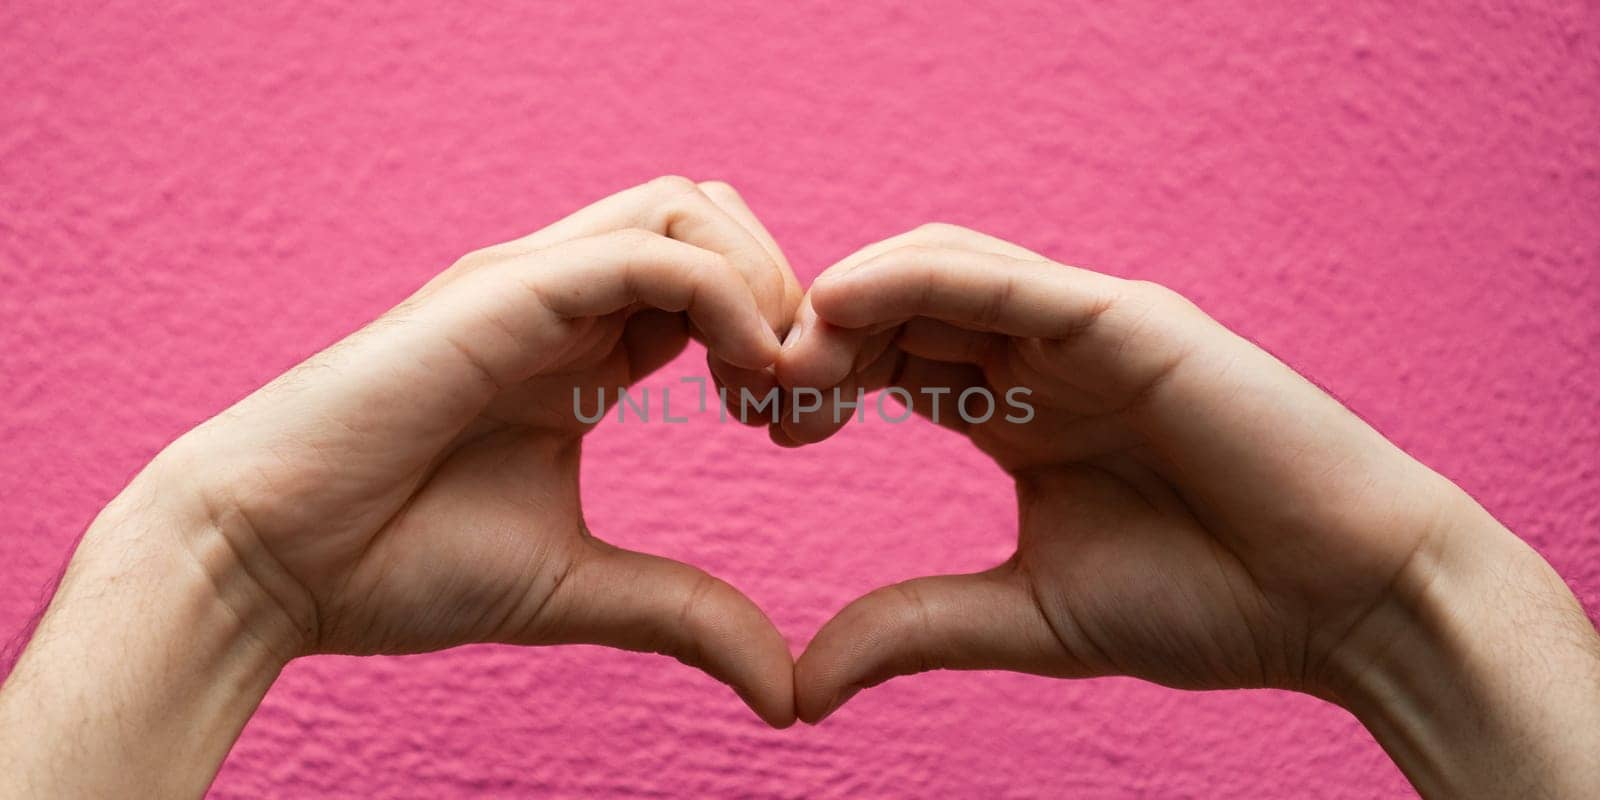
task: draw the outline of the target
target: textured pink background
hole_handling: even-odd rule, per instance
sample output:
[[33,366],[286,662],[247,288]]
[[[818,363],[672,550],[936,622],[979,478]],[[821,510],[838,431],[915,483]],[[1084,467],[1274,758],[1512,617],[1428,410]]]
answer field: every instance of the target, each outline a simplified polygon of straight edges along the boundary
[[[804,281],[856,246],[933,218],[973,225],[1080,264],[1167,282],[1322,382],[1416,455],[1459,481],[1550,558],[1593,608],[1600,591],[1600,376],[1600,11],[1580,1],[1523,10],[1450,4],[1408,12],[1342,3],[1021,7],[982,13],[952,2],[810,10],[721,3],[713,10],[645,4],[630,8],[358,9],[341,4],[276,11],[124,3],[94,10],[8,2],[0,10],[0,631],[23,627],[86,521],[162,443],[387,307],[464,251],[522,234],[597,196],[667,171],[734,182],[788,248]],[[1339,709],[1276,692],[1185,694],[1122,679],[1064,682],[998,674],[937,674],[899,680],[862,696],[822,727],[767,731],[720,686],[663,658],[590,649],[475,648],[409,658],[312,658],[291,665],[236,748],[214,789],[218,796],[549,794],[728,796],[1379,796],[1408,791],[1372,740]],[[779,452],[760,433],[701,421],[689,426],[601,427],[585,465],[592,528],[616,542],[695,561],[750,592],[799,648],[833,611],[863,590],[914,574],[985,567],[1009,553],[1014,513],[1003,477],[955,439],[926,425],[864,425],[810,451]],[[668,373],[702,374],[697,352]]]

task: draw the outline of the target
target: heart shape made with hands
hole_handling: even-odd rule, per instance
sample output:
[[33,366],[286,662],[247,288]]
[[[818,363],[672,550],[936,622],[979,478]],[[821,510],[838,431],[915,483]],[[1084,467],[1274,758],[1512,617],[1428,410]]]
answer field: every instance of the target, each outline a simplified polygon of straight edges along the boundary
[[[528,236],[464,256],[392,311],[178,440],[148,470],[156,487],[188,486],[212,562],[248,561],[240,606],[265,607],[282,654],[420,652],[474,642],[597,644],[669,654],[729,684],[769,724],[820,720],[863,687],[927,668],[1004,669],[1058,676],[1129,675],[1183,688],[1327,686],[1335,649],[1350,638],[1439,519],[1441,499],[1460,494],[1294,372],[1162,287],[1067,266],[992,236],[937,223],[870,245],[827,269],[804,291],[774,240],[730,186],[669,177],[606,198]],[[577,484],[583,437],[597,423],[580,415],[572,399],[635,383],[677,357],[693,338],[706,344],[710,369],[733,403],[776,390],[813,390],[816,402],[779,402],[768,433],[781,446],[825,440],[849,420],[838,402],[878,388],[971,442],[1016,481],[1019,547],[1009,561],[978,574],[922,578],[875,591],[846,606],[795,660],[773,622],[740,591],[688,564],[607,545],[586,528]],[[989,412],[962,413],[961,397],[983,389]]]
[[[1275,676],[1234,677],[1180,656],[1184,637],[1228,641],[1233,649],[1248,649],[1249,634],[1224,597],[1248,576],[1233,563],[1202,579],[1191,597],[1171,594],[1142,567],[1173,572],[1216,555],[1214,544],[1149,461],[1127,451],[1137,437],[1127,416],[1170,371],[1184,345],[1178,331],[1204,317],[1165,290],[1055,263],[1012,243],[956,226],[934,223],[866,247],[825,270],[804,293],[793,292],[792,324],[771,369],[733,367],[708,340],[708,362],[735,418],[767,426],[773,442],[793,448],[820,441],[840,430],[852,414],[837,403],[881,388],[930,421],[964,435],[1017,480],[1023,520],[1018,552],[1008,562],[976,575],[929,577],[879,589],[851,603],[820,630],[794,666],[794,711],[800,720],[818,722],[858,691],[898,675],[938,668],[1016,670],[1060,677],[1131,673],[1173,685],[1195,686],[1272,681]],[[795,288],[799,287],[777,245],[729,187],[701,185],[737,216]],[[782,399],[770,417],[747,417],[741,401],[778,388]],[[774,641],[770,620],[745,617],[751,640]],[[982,391],[987,407],[969,415],[962,403],[972,391]],[[1140,348],[1126,348],[1129,331],[1143,335]],[[1039,402],[1012,403],[1017,390]],[[1001,396],[1022,414],[996,407]],[[791,402],[809,389],[811,403]],[[1073,583],[1091,590],[1065,591]]]
[[[300,655],[428,652],[467,643],[596,644],[672,655],[726,682],[770,725],[821,720],[859,691],[895,676],[933,669],[1005,669],[1067,678],[1123,674],[1183,689],[1280,687],[1343,702],[1431,782],[1441,774],[1437,734],[1471,739],[1443,749],[1482,762],[1483,737],[1531,742],[1525,698],[1494,673],[1567,662],[1539,675],[1581,679],[1593,664],[1593,629],[1559,575],[1453,484],[1419,464],[1294,371],[1163,288],[1067,266],[989,235],[933,224],[867,247],[830,267],[803,292],[776,244],[730,186],[668,178],[605,199],[526,237],[465,256],[392,310],[171,443],[91,523],[17,672],[35,692],[11,710],[55,708],[61,729],[120,728],[88,750],[150,765],[172,747],[127,748],[127,731],[143,730],[214,767],[283,666]],[[856,598],[821,628],[797,660],[767,615],[737,589],[688,564],[608,545],[587,529],[578,490],[581,442],[603,415],[584,418],[575,399],[600,387],[629,387],[678,356],[692,337],[706,344],[710,368],[743,420],[747,399],[776,393],[768,430],[778,444],[800,447],[832,436],[875,389],[967,439],[1016,482],[1018,547],[1007,561],[979,573],[915,578]],[[1519,659],[1497,662],[1473,651],[1515,638],[1478,634],[1484,607],[1513,595],[1582,622],[1544,631]],[[107,646],[133,663],[93,690],[38,679]],[[1529,763],[1582,757],[1564,740]],[[1517,770],[1491,769],[1462,784],[1482,788]],[[170,675],[141,701],[121,689]],[[1524,604],[1498,621],[1519,626],[1536,615]],[[1464,708],[1418,729],[1417,713]],[[35,666],[39,645],[65,644]],[[137,607],[133,616],[102,612],[117,603]],[[986,399],[976,415],[963,402],[971,393]]]

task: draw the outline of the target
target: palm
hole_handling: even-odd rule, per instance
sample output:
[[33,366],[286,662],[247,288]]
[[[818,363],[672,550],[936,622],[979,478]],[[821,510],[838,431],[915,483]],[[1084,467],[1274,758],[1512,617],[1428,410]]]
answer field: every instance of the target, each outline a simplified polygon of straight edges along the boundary
[[[806,720],[822,717],[859,687],[930,667],[1017,670],[1057,675],[1128,674],[1183,688],[1277,685],[1318,691],[1343,645],[1429,540],[1451,488],[1310,383],[1169,291],[1056,264],[1019,247],[969,231],[935,225],[865,248],[819,277],[810,290],[806,333],[780,361],[780,374],[795,386],[897,386],[910,393],[919,412],[932,415],[931,393],[946,392],[940,422],[961,432],[1017,480],[1020,523],[1018,551],[1007,563],[979,574],[922,578],[872,592],[852,603],[821,630],[797,665],[800,711]],[[972,420],[953,414],[949,398],[974,387],[1000,398],[1017,386],[1028,389],[1033,418]],[[819,440],[839,426],[802,420],[783,431],[798,442]]]
[[1256,646],[1268,625],[1262,594],[1240,562],[1206,530],[1157,469],[1126,414],[1134,394],[1119,396],[1048,368],[1052,341],[1012,340],[992,349],[977,364],[987,390],[999,397],[1011,385],[1030,386],[1035,418],[1025,425],[991,424],[960,426],[977,446],[1015,477],[1018,492],[1019,530],[1015,567],[1031,584],[1031,592],[1062,651],[1061,663],[1053,668],[1063,675],[1128,674],[1183,688],[1268,684]]
[[630,348],[621,342],[630,315],[624,314],[578,322],[549,372],[497,392],[470,425],[434,454],[401,438],[388,451],[352,451],[332,460],[341,474],[361,479],[307,482],[318,489],[295,499],[302,513],[349,508],[368,509],[341,526],[322,530],[311,546],[290,535],[272,539],[279,558],[315,599],[318,651],[350,653],[423,652],[470,641],[526,641],[538,637],[542,609],[585,541],[577,484],[581,436],[594,425],[582,422],[572,408],[574,387],[592,404],[600,387],[628,386],[654,365],[679,353],[687,340],[682,316],[644,311],[630,328],[651,334],[645,346]]
[[467,255],[393,310],[184,437],[162,455],[182,474],[203,474],[194,509],[224,543],[202,557],[246,561],[250,580],[240,590],[248,610],[268,615],[287,658],[306,652],[416,652],[476,641],[540,644],[579,642],[671,654],[731,685],[764,719],[778,726],[794,721],[789,650],[770,620],[739,590],[687,564],[608,546],[585,530],[577,485],[581,437],[591,428],[574,410],[574,389],[585,399],[629,385],[680,354],[692,333],[706,344],[713,370],[724,386],[762,391],[800,290],[775,244],[731,187],[669,176],[606,198],[528,236]]
[[1282,682],[1264,666],[1273,659],[1260,651],[1258,643],[1282,640],[1273,634],[1267,604],[1245,568],[1182,508],[1150,504],[1136,488],[1097,468],[1082,465],[1042,468],[1019,481],[1020,527],[1016,560],[1051,631],[1063,649],[1059,674],[1074,676],[1123,674],[1182,688],[1261,686]]
[[353,552],[352,562],[326,564],[328,580],[314,587],[320,617],[319,651],[365,653],[424,652],[472,641],[527,641],[559,577],[569,569],[584,535],[577,485],[578,440],[506,427],[456,449],[398,511]]
[[[961,432],[1016,479],[1019,498],[1019,536],[1016,556],[1003,568],[1026,580],[1059,652],[1031,668],[1062,675],[1131,674],[1174,686],[1261,685],[1269,679],[1255,667],[1263,662],[1253,646],[1265,626],[1261,593],[1238,560],[1209,533],[1157,469],[1127,413],[1137,391],[1110,392],[1054,367],[1057,342],[1035,339],[994,339],[971,353],[973,363],[959,366],[904,352],[886,354],[885,361],[896,360],[893,382],[912,392],[915,410]],[[953,394],[978,387],[999,398],[1011,386],[1027,386],[1034,417],[1024,425],[997,419],[971,425],[946,404],[937,415],[923,390],[954,380]],[[950,351],[923,345],[930,339],[966,335],[947,330],[930,333],[925,321],[904,340],[913,351],[948,356]]]
[[[1235,386],[1194,373],[1209,369],[1201,358],[1173,362],[1163,378],[1164,394],[1152,398],[1146,380],[1129,379],[1121,386],[1085,382],[1082,371],[1056,368],[1055,342],[1015,338],[979,366],[994,393],[1014,384],[1032,387],[1036,419],[1027,425],[989,424],[968,427],[969,438],[1018,479],[1020,522],[1018,559],[1054,632],[1068,649],[1069,668],[1082,674],[1129,674],[1184,688],[1272,685],[1299,688],[1311,683],[1341,636],[1379,595],[1423,534],[1420,514],[1409,520],[1380,494],[1393,487],[1339,486],[1336,480],[1319,484],[1324,507],[1297,506],[1290,514],[1266,511],[1303,491],[1293,474],[1265,480],[1240,493],[1237,472],[1185,471],[1179,466],[1197,459],[1186,436],[1151,437],[1150,429],[1177,424],[1206,439],[1219,435],[1264,438],[1269,461],[1292,449],[1303,464],[1337,463],[1341,450],[1281,433],[1294,429],[1277,404],[1253,408]],[[1165,406],[1180,407],[1198,426],[1151,417]],[[1283,371],[1277,398],[1294,393],[1298,377]]]

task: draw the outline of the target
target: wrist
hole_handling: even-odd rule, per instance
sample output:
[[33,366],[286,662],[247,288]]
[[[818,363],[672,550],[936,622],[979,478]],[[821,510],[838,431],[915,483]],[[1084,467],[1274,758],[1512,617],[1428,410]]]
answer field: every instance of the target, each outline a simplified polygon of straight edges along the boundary
[[155,797],[202,794],[241,729],[293,651],[280,614],[253,600],[249,570],[205,529],[204,521],[154,492],[147,476],[141,476],[102,513],[86,532],[32,638],[0,694],[0,758],[14,761],[0,769],[0,787],[36,795],[93,796],[123,793],[132,785]]
[[211,468],[209,449],[188,447],[183,438],[159,455],[97,519],[86,534],[74,559],[97,557],[102,553],[140,553],[169,572],[185,574],[201,603],[227,613],[237,623],[232,635],[254,643],[282,663],[312,651],[317,636],[315,606],[305,587],[288,574],[261,541],[230,498],[212,496],[196,488],[194,477]]
[[1600,751],[1600,639],[1566,584],[1537,553],[1463,495],[1435,536],[1428,538],[1395,581],[1389,596],[1358,625],[1333,657],[1331,699],[1347,708],[1370,730],[1424,795],[1457,797],[1568,796],[1600,779],[1592,754]]

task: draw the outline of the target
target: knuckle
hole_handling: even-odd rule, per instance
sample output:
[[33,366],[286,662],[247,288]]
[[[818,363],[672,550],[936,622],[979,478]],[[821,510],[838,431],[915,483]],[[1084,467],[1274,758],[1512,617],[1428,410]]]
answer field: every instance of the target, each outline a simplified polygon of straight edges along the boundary
[[457,259],[449,269],[455,272],[469,272],[484,266],[504,259],[508,255],[500,244],[468,252]]
[[868,261],[888,262],[892,263],[896,262],[913,261],[924,258],[941,248],[929,244],[913,242],[899,245]]
[[1196,308],[1193,302],[1180,293],[1160,283],[1143,279],[1126,281],[1124,295],[1142,305],[1166,311],[1190,311]]
[[609,236],[619,244],[632,248],[643,247],[659,237],[654,232],[644,228],[634,227],[629,227],[616,230]]
[[698,264],[701,270],[719,280],[731,280],[742,281],[743,277],[730,257],[720,252],[707,251]]
[[698,191],[698,187],[695,181],[683,176],[674,174],[668,174],[653,179],[648,183],[649,187],[664,196],[673,197]]
[[691,578],[691,583],[678,610],[678,623],[680,628],[686,630],[695,630],[697,626],[701,627],[719,618],[714,600],[721,596],[727,590],[723,581],[704,572],[700,572]]
[[629,227],[615,230],[595,239],[596,244],[620,258],[626,269],[632,270],[642,267],[649,261],[648,257],[660,237],[653,232],[642,228]]
[[879,268],[900,269],[914,269],[926,273],[933,272],[933,257],[945,248],[926,244],[905,244],[886,252],[868,262],[873,263]]
[[913,240],[945,247],[982,248],[991,238],[970,228],[952,223],[935,221],[922,224],[907,236]]
[[916,244],[901,244],[838,270],[832,270],[825,272],[814,281],[811,288],[815,289],[819,284],[826,285],[857,274],[879,273],[885,271],[898,271],[909,268],[915,268],[920,264],[925,267],[928,262],[927,255],[938,249]]
[[675,222],[688,218],[708,216],[715,207],[713,201],[702,189],[700,184],[682,176],[670,175],[653,180],[655,199],[650,210],[646,212],[650,225],[665,230],[670,230]]
[[920,225],[911,232],[914,235],[936,240],[954,238],[972,233],[970,229],[950,223],[937,221],[930,221]]
[[[214,465],[205,462],[217,460],[207,455],[204,445],[197,440],[210,434],[209,423],[204,423],[175,440],[157,454],[140,474],[176,479],[186,476],[204,476],[213,477],[217,472]],[[203,487],[207,478],[202,478],[199,482]]]
[[728,283],[739,279],[735,269],[730,260],[722,254],[708,251],[691,254],[682,264],[682,274],[689,284],[697,286]]

